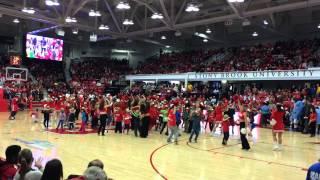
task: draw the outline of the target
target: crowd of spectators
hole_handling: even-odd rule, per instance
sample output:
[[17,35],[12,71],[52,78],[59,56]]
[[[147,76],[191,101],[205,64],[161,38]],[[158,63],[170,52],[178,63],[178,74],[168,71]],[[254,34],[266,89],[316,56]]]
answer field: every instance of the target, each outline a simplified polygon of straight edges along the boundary
[[63,173],[63,166],[61,161],[57,159],[53,159],[47,162],[43,168],[42,163],[42,158],[34,159],[32,151],[29,149],[21,149],[21,147],[17,145],[12,145],[6,148],[5,154],[6,158],[0,158],[0,179],[5,180],[11,179],[18,180],[59,180],[63,179],[78,180],[108,180],[106,172],[104,170],[104,166],[103,162],[97,159],[90,162],[82,175],[70,175],[66,178]]
[[100,94],[104,92],[105,88],[111,85],[112,81],[119,80],[121,75],[125,75],[126,73],[130,72],[129,61],[125,59],[119,60],[115,59],[97,58],[84,58],[82,62],[76,62],[72,63],[70,70],[72,78],[71,86],[77,91],[81,91],[85,94],[96,92]]
[[[134,73],[139,74],[168,73],[200,72],[215,72],[238,71],[278,70],[303,69],[310,67],[314,67],[320,65],[320,54],[319,50],[320,44],[320,39],[312,39],[314,40],[289,41],[261,44],[253,46],[244,46],[222,49],[207,51],[201,50],[197,51],[165,53],[161,54],[159,58],[150,59],[139,65],[137,69]],[[212,61],[207,61],[210,57],[219,55],[223,53],[226,55],[222,58],[218,58]]]

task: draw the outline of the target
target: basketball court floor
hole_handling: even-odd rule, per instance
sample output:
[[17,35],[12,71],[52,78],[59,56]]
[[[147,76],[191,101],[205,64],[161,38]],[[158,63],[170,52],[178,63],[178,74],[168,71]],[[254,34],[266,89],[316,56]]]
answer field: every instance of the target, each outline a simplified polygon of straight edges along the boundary
[[206,133],[201,134],[197,144],[193,143],[189,144],[187,142],[188,136],[183,133],[179,141],[179,145],[169,144],[166,143],[166,137],[153,130],[147,139],[137,138],[131,132],[129,135],[123,134],[116,134],[112,131],[103,136],[99,136],[95,133],[87,134],[61,134],[44,131],[42,127],[42,123],[33,123],[27,112],[19,112],[16,120],[12,121],[7,120],[8,113],[0,113],[0,156],[4,157],[5,148],[9,145],[14,144],[18,144],[25,148],[31,148],[35,157],[44,157],[44,162],[50,159],[55,158],[62,160],[65,178],[71,174],[82,174],[90,160],[96,159],[100,159],[104,162],[106,171],[109,177],[117,180],[165,179],[182,180],[227,180],[231,179],[248,180],[283,180],[287,179],[294,180],[298,180],[305,179],[306,173],[306,169],[320,157],[320,141],[318,137],[314,138],[298,133],[286,132],[284,135],[284,147],[283,151],[272,151],[272,139],[271,130],[267,129],[255,129],[253,132],[253,140],[249,140],[252,148],[250,151],[242,151],[239,142],[239,137],[231,135],[228,146],[224,147],[221,144],[222,136],[218,136],[213,137]]

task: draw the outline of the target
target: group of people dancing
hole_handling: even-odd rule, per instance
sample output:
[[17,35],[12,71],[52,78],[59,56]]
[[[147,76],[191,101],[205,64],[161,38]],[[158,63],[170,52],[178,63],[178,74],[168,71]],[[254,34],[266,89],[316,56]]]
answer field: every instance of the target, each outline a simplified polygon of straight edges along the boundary
[[[248,142],[247,136],[252,136],[251,131],[258,125],[254,118],[262,111],[257,107],[238,101],[224,99],[215,103],[206,100],[202,97],[179,97],[165,98],[161,96],[151,95],[147,96],[143,95],[122,95],[117,97],[109,95],[86,98],[82,96],[71,95],[63,98],[57,102],[47,103],[41,111],[36,109],[31,112],[33,118],[37,120],[42,112],[43,116],[43,125],[48,130],[50,118],[54,114],[57,121],[56,131],[63,131],[65,126],[70,130],[76,130],[75,121],[80,120],[81,124],[79,131],[84,132],[89,128],[96,130],[98,135],[105,136],[105,133],[114,128],[115,133],[124,133],[129,134],[131,129],[136,137],[147,138],[150,130],[153,128],[161,134],[165,131],[165,135],[167,135],[167,142],[178,144],[178,139],[182,132],[189,133],[189,143],[197,142],[201,131],[209,132],[214,136],[218,134],[223,134],[222,145],[227,145],[230,134],[235,134],[234,128],[238,126],[241,143],[244,150],[249,150],[250,146]],[[273,129],[273,133],[275,150],[280,150],[282,142],[282,134],[284,130],[284,122],[285,112],[283,106],[279,103],[272,106],[270,120],[267,121]],[[56,108],[51,108],[52,104],[55,104]]]

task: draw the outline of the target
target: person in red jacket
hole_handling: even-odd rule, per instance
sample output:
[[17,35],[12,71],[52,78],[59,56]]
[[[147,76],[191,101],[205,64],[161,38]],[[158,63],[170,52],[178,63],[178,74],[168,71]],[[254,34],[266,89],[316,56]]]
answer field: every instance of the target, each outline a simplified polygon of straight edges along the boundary
[[19,152],[21,151],[21,147],[17,145],[12,145],[8,147],[7,148],[5,153],[6,157],[6,159],[5,160],[0,158],[0,179],[3,180],[13,179],[15,175],[18,170],[18,165],[17,167]]
[[116,134],[119,130],[119,133],[122,133],[122,128],[123,114],[120,109],[120,107],[115,107],[114,116],[115,123],[116,123],[115,128],[115,132]]
[[222,130],[224,135],[223,138],[222,145],[227,145],[227,142],[229,138],[229,129],[230,123],[229,119],[230,119],[228,115],[224,115],[224,117],[222,123]]
[[174,140],[176,145],[178,144],[178,134],[179,136],[178,128],[176,122],[176,107],[174,105],[170,105],[170,107],[168,115],[168,127],[170,130],[170,134],[167,140],[168,143],[172,142],[171,141],[172,136],[174,136]]

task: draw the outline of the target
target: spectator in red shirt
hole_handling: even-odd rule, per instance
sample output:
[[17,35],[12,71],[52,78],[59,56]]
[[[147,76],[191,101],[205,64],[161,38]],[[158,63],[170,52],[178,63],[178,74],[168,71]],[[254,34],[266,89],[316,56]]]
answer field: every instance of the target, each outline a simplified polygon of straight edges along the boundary
[[6,159],[0,159],[0,176],[1,180],[13,179],[18,169],[17,165],[18,161],[19,152],[21,151],[21,147],[17,145],[12,145],[8,147],[7,148],[5,154],[6,155]]

